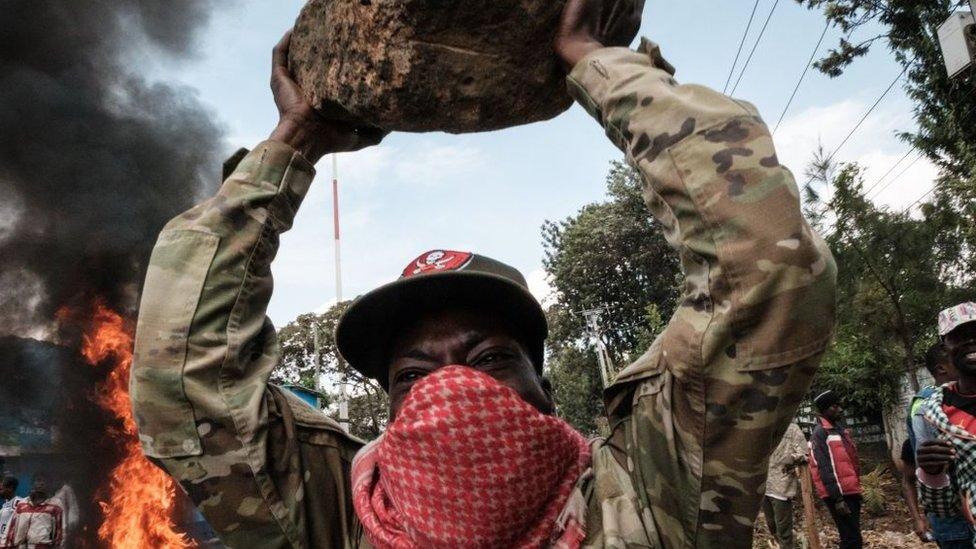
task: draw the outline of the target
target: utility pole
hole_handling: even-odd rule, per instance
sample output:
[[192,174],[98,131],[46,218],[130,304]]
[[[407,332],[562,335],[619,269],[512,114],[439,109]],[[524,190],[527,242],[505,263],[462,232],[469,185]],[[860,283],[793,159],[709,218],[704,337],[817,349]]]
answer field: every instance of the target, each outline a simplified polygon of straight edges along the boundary
[[[341,250],[339,204],[338,169],[337,154],[332,154],[333,180],[333,206],[334,228],[335,271],[336,281],[336,296],[337,304],[342,302]],[[344,371],[342,358],[337,351],[336,356],[341,374],[339,409],[339,424],[345,431],[349,432],[348,397],[348,380]]]
[[973,16],[976,12],[976,0],[970,0],[972,12],[959,11],[952,14],[938,29],[938,37],[948,74],[952,78],[957,78],[976,65],[976,21]]
[[615,374],[610,356],[607,348],[602,336],[603,332],[600,323],[602,314],[606,312],[605,308],[589,309],[579,313],[585,318],[588,333],[595,343],[600,370],[602,383],[604,388],[608,387],[612,381]]
[[316,392],[323,392],[321,350],[319,332],[317,326],[313,324],[312,328],[313,332],[313,354],[314,378]]

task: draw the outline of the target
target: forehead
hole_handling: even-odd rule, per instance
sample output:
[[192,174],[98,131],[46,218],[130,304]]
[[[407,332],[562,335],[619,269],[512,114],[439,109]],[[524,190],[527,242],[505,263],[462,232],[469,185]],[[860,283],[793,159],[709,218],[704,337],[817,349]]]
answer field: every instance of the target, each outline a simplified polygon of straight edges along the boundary
[[419,313],[416,318],[406,319],[401,323],[401,327],[393,337],[392,344],[394,349],[410,345],[418,345],[423,343],[463,337],[472,334],[482,335],[486,337],[503,335],[508,336],[514,335],[500,315],[489,310],[476,310],[465,308],[446,308]]
[[970,322],[961,325],[946,335],[946,340],[950,341],[976,337],[976,321]]

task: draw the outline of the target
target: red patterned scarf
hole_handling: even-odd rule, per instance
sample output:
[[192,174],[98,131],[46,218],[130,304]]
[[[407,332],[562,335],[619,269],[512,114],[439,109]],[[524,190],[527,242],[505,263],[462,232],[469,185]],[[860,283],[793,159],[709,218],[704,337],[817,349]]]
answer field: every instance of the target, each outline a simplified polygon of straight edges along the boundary
[[578,548],[585,537],[582,515],[586,506],[576,498],[569,506],[577,481],[590,466],[590,452],[586,440],[563,420],[540,413],[513,390],[487,375],[467,367],[453,366],[441,368],[414,385],[396,419],[383,436],[362,449],[352,463],[353,503],[368,538],[377,549],[520,548]]

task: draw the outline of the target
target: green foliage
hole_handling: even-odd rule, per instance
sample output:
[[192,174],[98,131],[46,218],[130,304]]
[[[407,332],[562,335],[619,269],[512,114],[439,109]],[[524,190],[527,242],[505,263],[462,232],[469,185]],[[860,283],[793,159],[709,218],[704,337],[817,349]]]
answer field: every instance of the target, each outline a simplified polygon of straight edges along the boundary
[[[976,228],[976,175],[968,180],[949,176],[942,178],[931,202],[923,205],[922,210],[925,219],[929,220],[933,225],[942,228],[935,236],[934,246],[940,253],[940,260],[945,269],[943,276],[951,280],[960,281],[959,285],[964,287],[976,285]],[[966,299],[972,299],[971,295]]]
[[[339,359],[334,336],[336,324],[351,302],[338,303],[323,314],[308,313],[303,315],[279,330],[278,337],[282,355],[278,366],[272,373],[271,382],[281,384],[294,384],[326,393],[326,411],[337,420],[340,395],[340,383],[345,378],[349,388],[349,400],[348,407],[351,432],[358,437],[369,440],[377,437],[387,425],[389,401],[386,394],[378,384],[362,375]],[[315,357],[315,338],[317,333],[319,344],[319,359],[317,368]],[[316,371],[321,374],[325,387],[318,387],[316,381]]]
[[590,349],[581,349],[575,346],[564,346],[555,353],[550,355],[548,375],[553,384],[553,397],[557,404],[557,413],[581,432],[588,436],[595,436],[600,431],[596,419],[603,414],[602,391],[602,384],[597,363],[596,354]]
[[889,473],[885,465],[879,464],[875,469],[861,477],[861,481],[863,504],[863,508],[868,515],[877,517],[885,515],[886,511],[886,487],[892,483],[889,477]]
[[[913,133],[904,133],[903,137],[922,151],[948,174],[973,183],[971,179],[976,173],[976,96],[976,70],[971,70],[953,80],[948,77],[936,31],[954,9],[965,5],[965,0],[797,0],[800,4],[812,9],[821,9],[826,19],[845,33],[838,46],[815,66],[830,77],[840,76],[851,64],[864,55],[879,41],[883,41],[907,71],[906,91],[915,103],[914,115],[920,131]],[[854,42],[853,35],[866,31],[869,36]]]
[[648,305],[656,305],[655,318],[669,317],[674,310],[680,271],[676,255],[664,239],[658,224],[648,212],[641,195],[643,185],[639,174],[625,163],[615,161],[607,178],[609,201],[586,205],[574,216],[558,222],[547,221],[543,227],[544,265],[556,291],[559,309],[569,315],[576,315],[575,319],[557,323],[551,339],[558,342],[574,341],[583,337],[583,321],[576,313],[587,309],[606,308],[602,321],[605,341],[616,364],[627,361],[648,339]]
[[848,323],[842,323],[838,328],[835,341],[825,356],[818,371],[815,383],[818,390],[832,389],[844,396],[845,407],[852,417],[866,416],[872,417],[885,407],[897,401],[904,374],[903,363],[900,356],[885,356],[895,354],[891,349],[895,346],[890,343],[883,349],[874,348],[874,340],[861,333]]
[[598,432],[598,418],[603,414],[602,385],[597,358],[580,312],[587,309],[605,308],[601,323],[602,337],[618,369],[647,349],[674,309],[680,273],[677,256],[663,238],[659,225],[648,213],[641,194],[643,185],[639,174],[623,162],[613,162],[608,178],[608,201],[584,206],[576,215],[558,222],[547,221],[542,228],[545,253],[544,265],[555,289],[556,302],[549,309],[550,330],[548,372],[554,384],[554,396],[561,415],[583,432],[592,434]]
[[[966,243],[965,233],[972,230],[945,202],[949,199],[940,195],[923,209],[923,216],[919,220],[903,212],[877,206],[864,197],[861,167],[854,164],[842,165],[836,173],[821,157],[807,173],[814,179],[805,192],[808,216],[826,237],[827,242],[837,261],[839,304],[836,342],[828,351],[815,384],[818,389],[832,388],[845,396],[845,404],[857,415],[877,414],[896,401],[904,375],[915,370],[922,362],[925,349],[936,340],[936,317],[941,309],[973,294],[976,284],[973,270],[974,248]],[[824,203],[813,187],[818,184],[834,188],[830,200]]]

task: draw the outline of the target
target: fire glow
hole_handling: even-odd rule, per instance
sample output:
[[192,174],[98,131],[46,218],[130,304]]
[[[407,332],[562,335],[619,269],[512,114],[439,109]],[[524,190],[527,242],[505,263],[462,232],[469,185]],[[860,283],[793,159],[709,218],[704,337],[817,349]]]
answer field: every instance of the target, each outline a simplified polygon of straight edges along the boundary
[[75,312],[62,310],[58,316],[61,321],[69,320],[76,321],[84,327],[81,354],[91,366],[101,365],[108,361],[111,366],[106,378],[98,384],[92,396],[95,403],[118,420],[117,426],[110,429],[106,434],[120,450],[122,459],[111,471],[109,482],[94,495],[105,518],[98,531],[99,538],[113,548],[185,548],[194,546],[176,527],[174,520],[176,487],[172,479],[146,459],[142,453],[129,399],[128,384],[132,360],[133,335],[122,316],[107,307],[101,299],[95,299],[91,308],[91,318],[77,319]]

